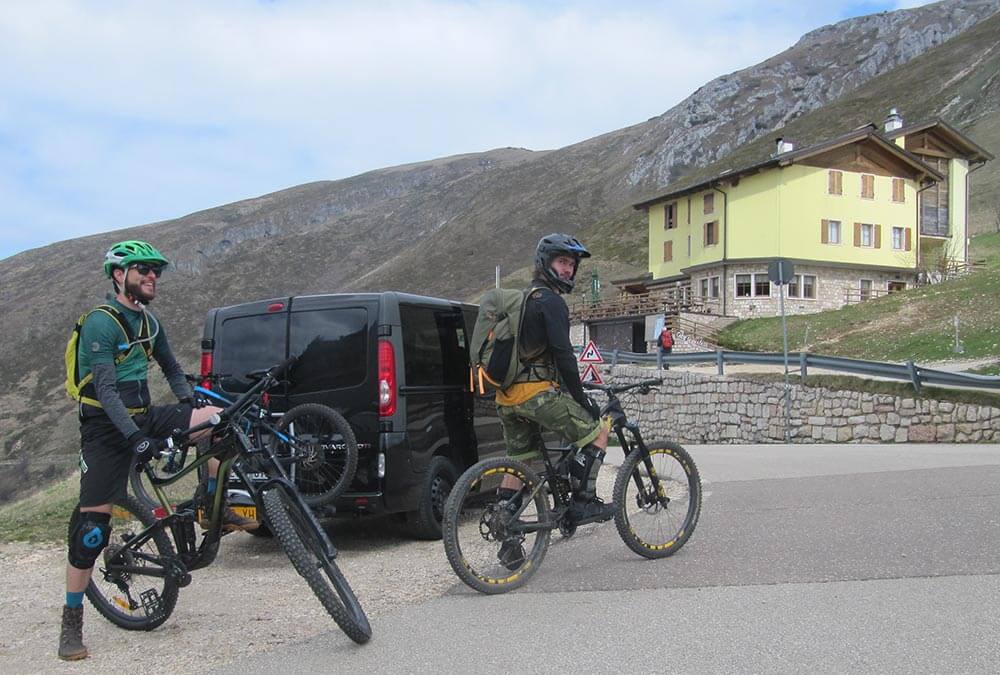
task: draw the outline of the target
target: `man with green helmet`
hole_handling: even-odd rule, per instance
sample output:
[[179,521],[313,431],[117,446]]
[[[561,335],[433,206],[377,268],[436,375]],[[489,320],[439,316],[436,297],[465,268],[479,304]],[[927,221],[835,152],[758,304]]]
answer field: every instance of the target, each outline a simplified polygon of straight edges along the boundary
[[[58,654],[64,660],[86,659],[88,652],[82,641],[82,599],[98,557],[109,540],[112,503],[125,494],[129,469],[134,455],[143,461],[153,458],[170,432],[202,423],[220,410],[195,397],[182,369],[174,357],[161,324],[145,307],[156,297],[157,281],[169,261],[154,247],[143,241],[129,240],[114,244],[105,255],[104,272],[113,282],[114,291],[103,304],[87,314],[81,325],[77,350],[77,368],[81,378],[79,414],[81,435],[80,473],[80,496],[69,522],[66,591]],[[147,381],[148,363],[155,358],[179,403],[152,407]],[[227,529],[254,529],[258,524],[229,512]],[[213,477],[219,466],[217,461],[208,471]],[[214,478],[209,478],[207,490],[214,489]]]

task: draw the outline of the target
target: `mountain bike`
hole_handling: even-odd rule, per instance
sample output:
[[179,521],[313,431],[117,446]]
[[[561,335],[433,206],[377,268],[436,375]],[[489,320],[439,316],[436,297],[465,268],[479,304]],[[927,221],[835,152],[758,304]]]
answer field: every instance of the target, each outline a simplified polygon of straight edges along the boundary
[[[210,421],[171,434],[160,461],[181,463],[182,467],[166,478],[147,476],[159,503],[155,510],[131,494],[112,505],[112,536],[86,590],[87,597],[102,615],[117,626],[132,630],[151,630],[162,624],[174,610],[180,589],[190,584],[192,571],[210,565],[216,557],[223,532],[226,487],[231,471],[245,481],[258,512],[262,513],[291,562],[344,633],[357,643],[367,642],[371,636],[370,624],[350,585],[335,562],[338,553],[288,475],[272,444],[254,443],[246,429],[249,423],[252,432],[265,422],[256,412],[266,391],[278,383],[295,359],[291,359],[263,373],[254,384]],[[219,485],[208,508],[209,524],[199,544],[195,531],[196,508],[191,500],[173,506],[164,494],[164,487],[200,469],[212,457],[220,459]],[[211,441],[207,450],[190,463],[183,465],[192,435],[211,428]],[[267,478],[263,483],[250,483],[245,474],[250,471],[263,473]],[[153,472],[145,464],[143,471]]]
[[[251,406],[243,423],[243,430],[255,446],[270,444],[277,458],[308,505],[314,508],[332,503],[349,485],[355,474],[358,461],[358,448],[354,433],[346,419],[336,410],[321,404],[305,403],[294,406],[274,421],[265,399]],[[130,486],[137,497],[152,504],[157,502],[150,485],[165,484],[184,466],[186,454],[173,453],[162,460],[150,462],[142,469],[134,464],[130,476]],[[215,405],[225,407],[232,404],[232,400],[208,388],[196,385],[193,390]],[[252,507],[238,506],[246,517],[255,518]],[[250,471],[250,478],[259,482],[267,477]],[[263,371],[247,374],[251,380],[259,378]]]
[[[496,595],[523,586],[537,570],[546,555],[552,530],[558,529],[565,538],[573,535],[578,526],[569,512],[573,489],[568,464],[578,449],[570,447],[545,447],[542,453],[543,471],[539,474],[523,462],[505,457],[486,459],[472,466],[461,476],[446,501],[443,525],[445,550],[450,565],[462,581],[479,592]],[[693,459],[683,447],[669,440],[645,442],[638,425],[628,419],[619,395],[629,391],[636,395],[647,394],[663,382],[662,378],[616,386],[585,383],[583,387],[603,392],[608,400],[601,408],[601,418],[608,421],[626,457],[616,474],[613,491],[614,519],[619,536],[633,552],[650,559],[669,557],[682,548],[694,531],[700,513],[702,494],[700,475]],[[501,500],[496,493],[504,476],[515,476],[522,485],[510,499]]]

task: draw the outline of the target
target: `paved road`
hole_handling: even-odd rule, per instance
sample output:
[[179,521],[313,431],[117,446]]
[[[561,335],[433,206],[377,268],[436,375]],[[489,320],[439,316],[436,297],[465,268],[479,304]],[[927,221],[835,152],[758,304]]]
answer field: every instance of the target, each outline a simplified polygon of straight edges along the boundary
[[704,478],[705,498],[701,522],[687,546],[671,559],[647,562],[625,548],[611,523],[585,528],[569,541],[556,538],[539,572],[524,589],[502,596],[480,596],[458,583],[444,596],[380,619],[370,645],[358,648],[336,631],[231,666],[226,672],[521,672],[844,672],[998,672],[1000,662],[1000,446],[978,445],[772,445],[764,446],[691,446]]

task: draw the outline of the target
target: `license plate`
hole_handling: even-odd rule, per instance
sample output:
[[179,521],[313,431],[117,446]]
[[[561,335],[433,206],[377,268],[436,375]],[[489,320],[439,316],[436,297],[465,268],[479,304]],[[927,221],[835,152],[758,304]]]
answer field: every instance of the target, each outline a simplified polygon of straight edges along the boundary
[[233,512],[242,517],[252,520],[256,520],[257,518],[256,506],[244,506],[234,505],[230,507]]

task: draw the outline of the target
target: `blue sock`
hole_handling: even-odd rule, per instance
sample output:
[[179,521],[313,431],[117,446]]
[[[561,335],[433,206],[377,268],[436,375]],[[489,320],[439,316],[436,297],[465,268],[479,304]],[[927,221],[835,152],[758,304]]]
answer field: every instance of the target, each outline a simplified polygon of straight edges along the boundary
[[216,488],[217,482],[217,477],[209,477],[207,481],[207,492],[209,495],[214,494]]
[[68,608],[79,608],[83,603],[84,592],[66,592],[66,598],[65,603]]

